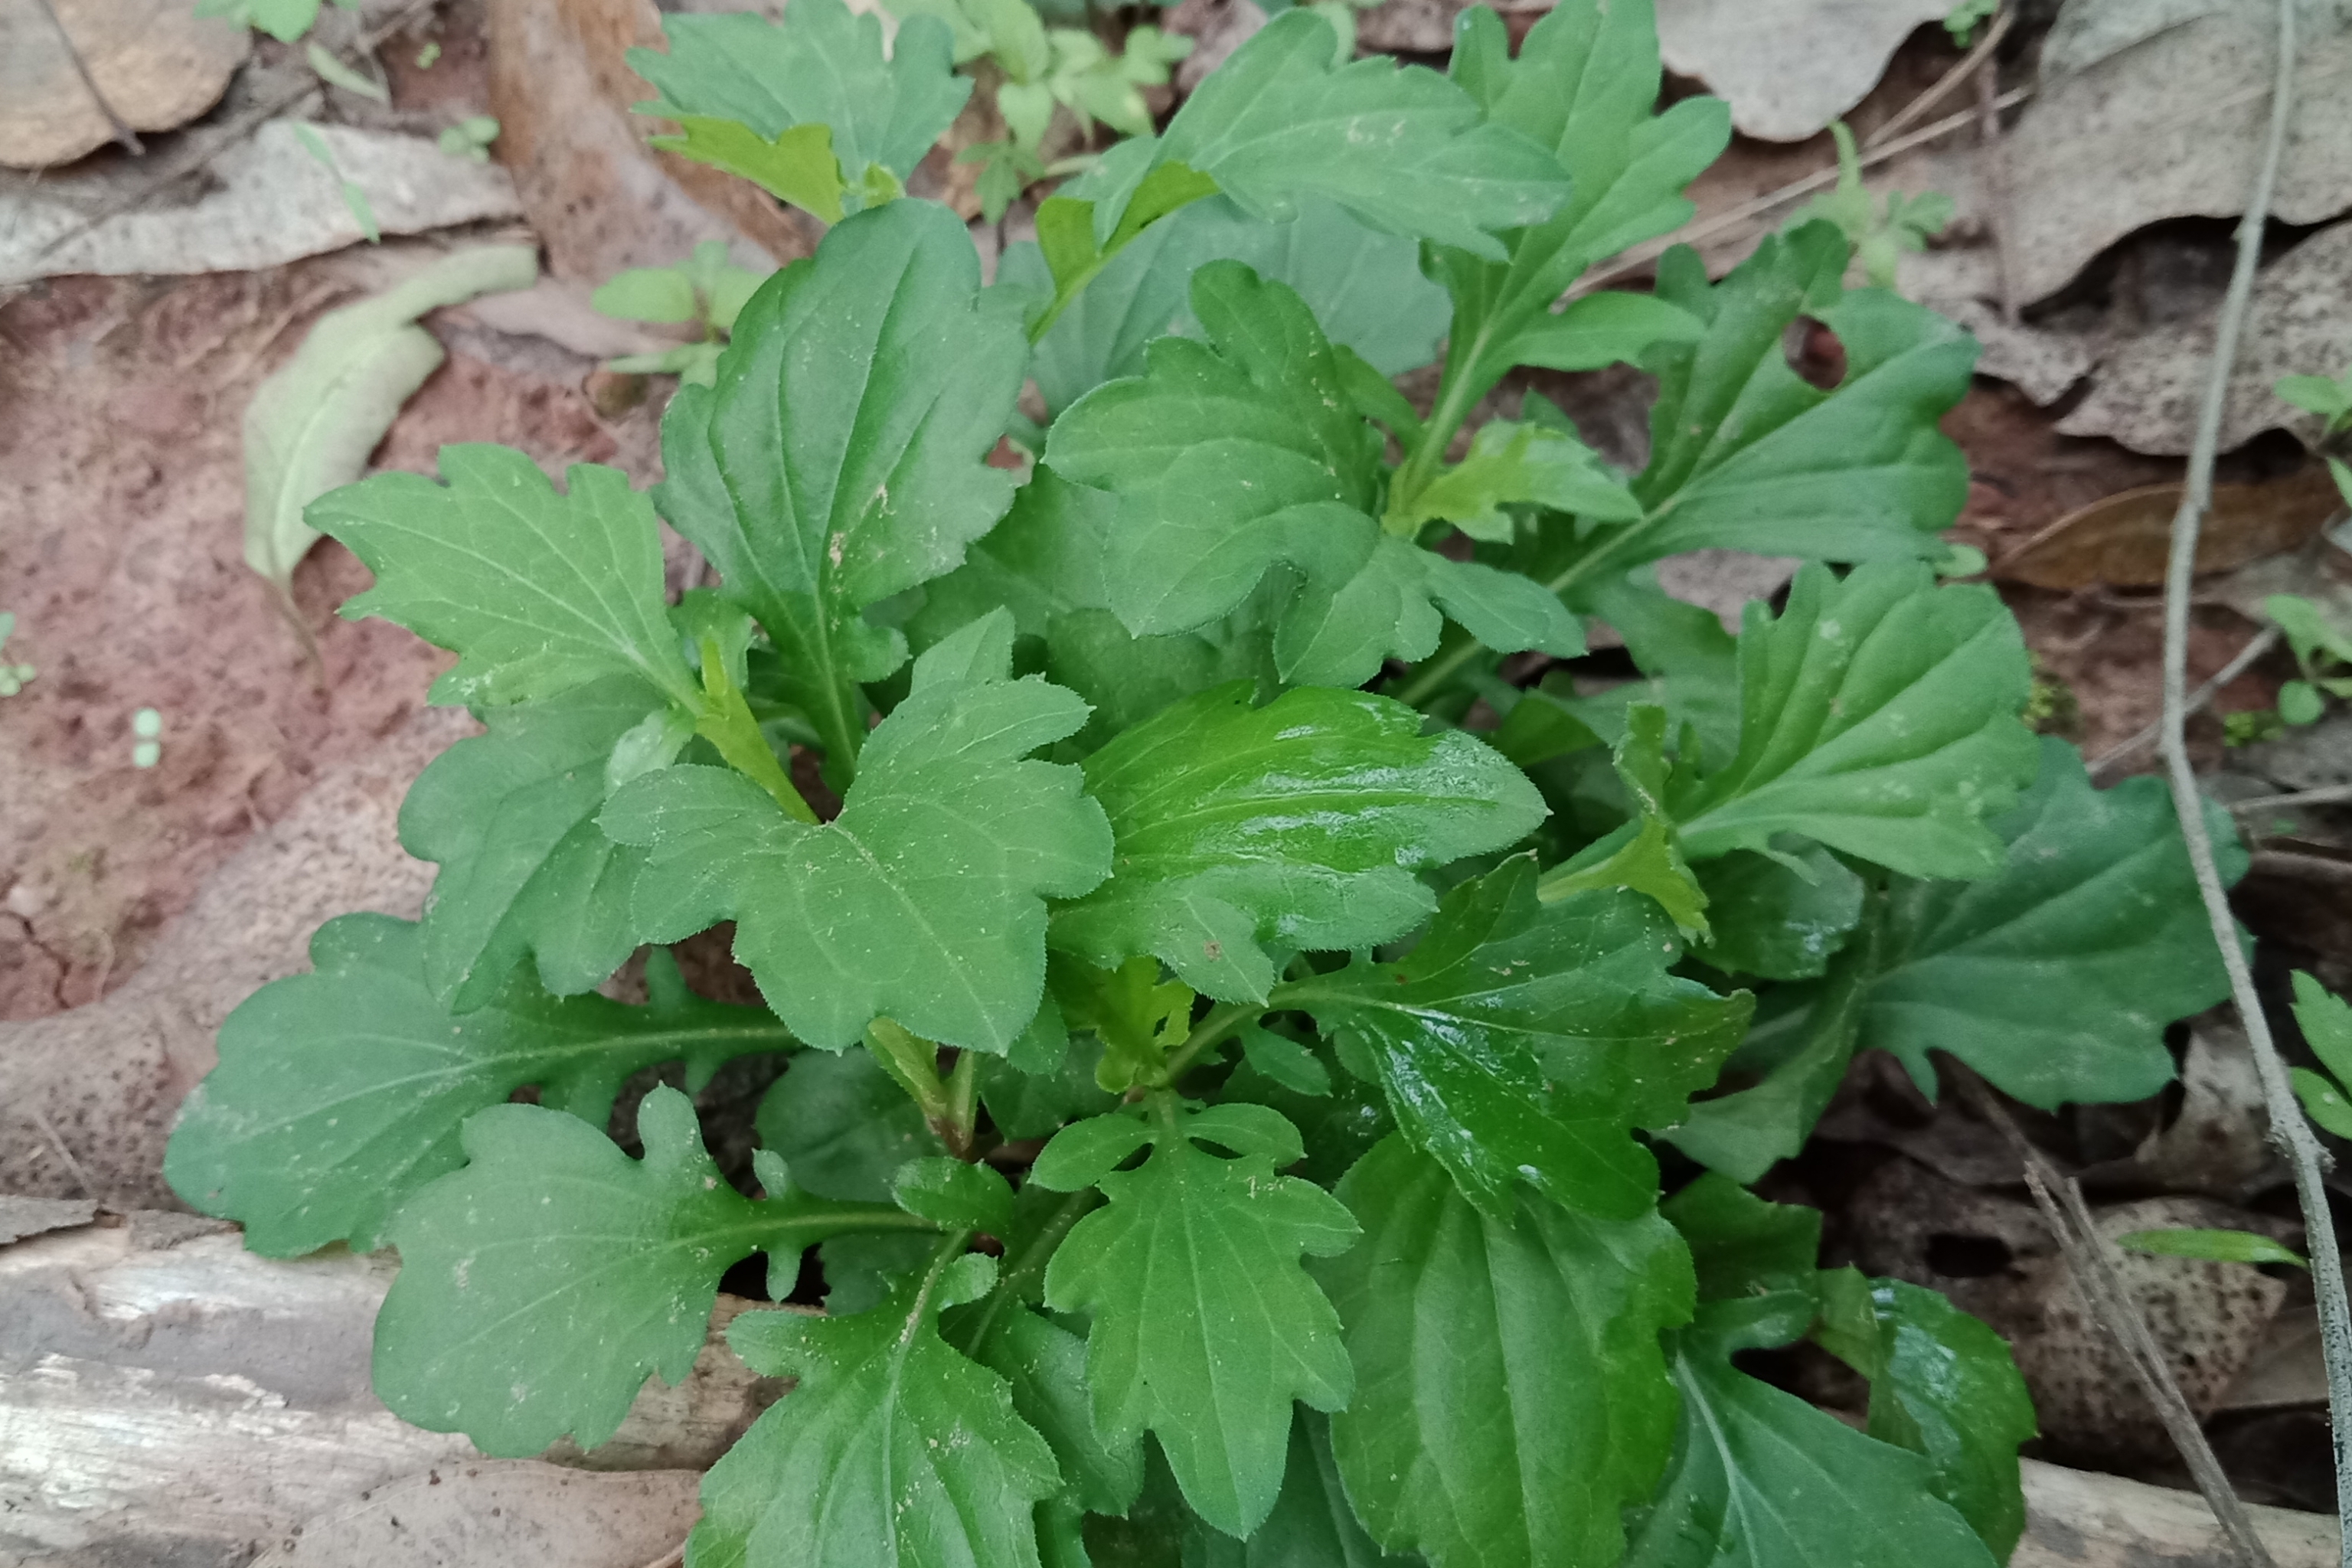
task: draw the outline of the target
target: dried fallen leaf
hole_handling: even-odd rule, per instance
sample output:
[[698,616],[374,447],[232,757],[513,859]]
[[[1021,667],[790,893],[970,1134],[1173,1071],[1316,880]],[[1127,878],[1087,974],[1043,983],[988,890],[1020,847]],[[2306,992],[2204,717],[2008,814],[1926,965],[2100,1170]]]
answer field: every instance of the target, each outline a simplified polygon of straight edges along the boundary
[[[2221,440],[2224,451],[2238,447],[2263,429],[2305,423],[2298,411],[2274,395],[2276,381],[2290,374],[2338,373],[2352,363],[2352,222],[2315,233],[2260,272],[2231,377]],[[2108,436],[2133,450],[2176,455],[2189,450],[2210,358],[2215,321],[2210,312],[2155,328],[2108,353],[2088,395],[2057,425],[2068,436]],[[2352,134],[2347,134],[2346,154],[2352,158]],[[2352,112],[2337,116],[2352,128]],[[2352,71],[2352,51],[2344,65]]]
[[297,627],[303,624],[290,610],[293,569],[320,535],[303,521],[303,508],[331,489],[355,480],[407,399],[446,357],[439,342],[414,322],[430,310],[499,292],[529,289],[537,279],[537,251],[530,246],[498,246],[457,251],[376,297],[330,312],[317,322],[291,361],[262,383],[246,411],[244,428],[247,482],[246,560],[277,586]]
[[[2020,551],[1994,563],[1995,576],[2037,587],[2070,591],[2098,584],[2129,588],[2155,587],[2164,581],[2170,528],[2184,487],[2172,483],[2138,488],[2110,496],[2068,514]],[[2296,549],[2318,532],[2341,502],[2326,468],[2315,465],[2289,478],[2254,484],[2218,485],[2200,538],[2197,566],[2200,573],[2229,571],[2270,555]]]
[[[210,163],[205,182],[184,182],[194,199],[157,198],[84,228],[86,217],[146,181],[148,173],[132,165],[50,177],[0,195],[0,285],[69,274],[161,275],[258,270],[355,244],[363,237],[341,192],[341,180],[305,152],[291,121],[272,121]],[[505,171],[450,157],[426,138],[321,124],[311,131],[330,148],[341,174],[362,188],[384,235],[404,235],[521,215]]]
[[1943,18],[1951,9],[1950,0],[1658,0],[1657,19],[1662,56],[1669,71],[1702,79],[1730,104],[1734,126],[1746,134],[1778,142],[1811,137],[1864,100],[1877,83],[1896,50],[1916,26]]
[[[200,114],[217,100],[251,47],[247,30],[217,18],[197,16],[184,0],[0,0],[0,165],[30,169],[67,163],[102,145],[115,135],[113,116],[135,131],[165,131]],[[105,98],[102,105],[92,97],[91,85]]]
[[[2040,300],[2062,288],[2103,250],[2143,226],[2181,216],[2231,216],[2241,211],[2269,114],[2276,12],[2272,0],[2226,0],[2208,15],[2168,28],[2071,74],[2049,73],[2006,142],[2013,288],[2021,302]],[[2273,218],[2286,224],[2315,224],[2352,207],[2352,115],[2344,112],[2352,62],[2352,26],[2307,5],[2309,19],[2298,53],[2294,120],[2273,205]],[[2061,25],[2081,11],[2144,8],[2143,0],[2069,0]]]

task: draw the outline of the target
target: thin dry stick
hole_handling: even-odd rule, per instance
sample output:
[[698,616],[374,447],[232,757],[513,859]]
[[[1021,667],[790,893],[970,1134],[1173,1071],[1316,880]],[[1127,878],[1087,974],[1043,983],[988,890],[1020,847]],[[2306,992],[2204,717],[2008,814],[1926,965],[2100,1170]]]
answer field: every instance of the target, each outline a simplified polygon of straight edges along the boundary
[[[173,184],[190,176],[268,121],[320,90],[323,83],[316,79],[255,105],[220,128],[215,136],[184,160],[184,165],[169,171],[104,204],[84,219],[53,236],[32,254],[36,262],[114,217],[144,206]],[[436,8],[441,0],[417,0],[360,37],[355,44],[337,57],[354,68],[385,41]]]
[[[1631,248],[1582,278],[1568,292],[1574,299],[1642,268],[1675,246],[1698,243],[1804,195],[1834,185],[1840,172],[1834,164],[1664,237]],[[1859,167],[1867,169],[1978,121],[1979,110],[1973,108],[1952,114],[1860,155]],[[2021,86],[1995,99],[1995,108],[2004,110],[2032,97],[2032,86]]]
[[[2339,1519],[2352,1525],[2352,1311],[2324,1182],[2328,1159],[2301,1111],[2255,989],[2220,876],[2186,738],[2186,660],[2190,592],[2200,523],[2210,499],[2221,427],[2293,108],[2296,0],[2279,0],[2272,116],[2260,164],[2239,230],[2235,265],[2219,321],[2212,363],[2204,390],[2183,500],[2174,521],[2166,586],[2163,749],[2180,827],[2263,1089],[2273,1143],[2290,1162],[2305,1220],[2328,1388]],[[2352,1568],[2352,1529],[2346,1529],[2339,1562]]]
[[1983,38],[1933,84],[1864,140],[1864,148],[1873,149],[1898,135],[1964,82],[1990,58],[2015,24],[2016,11],[2005,7],[1993,22]]
[[[2184,706],[2183,720],[2202,710],[2221,691],[2282,641],[2282,634],[2276,626],[2264,627],[2242,648],[2221,670],[2189,695]],[[2088,772],[2094,782],[2100,782],[2117,765],[2161,738],[2165,721],[2162,716],[2090,762]]]
[[2256,797],[2228,803],[2227,808],[2233,816],[2258,812],[2264,810],[2344,804],[2352,801],[2352,784],[2341,784]]
[[1979,159],[1985,190],[1987,221],[1992,234],[2000,289],[2000,306],[2003,321],[2014,327],[2020,319],[2010,233],[2008,186],[1998,98],[1998,68],[1989,68],[1977,78],[1980,147]]
[[2126,1363],[2158,1414],[2237,1557],[2246,1568],[2276,1568],[2218,1461],[2164,1354],[2156,1343],[2136,1298],[2116,1271],[2112,1246],[2097,1228],[2077,1184],[2056,1171],[1989,1089],[1971,1078],[1962,1080],[1966,1096],[1982,1116],[2000,1131],[2020,1159],[2028,1188],[2063,1253],[2081,1296],[2125,1357]]

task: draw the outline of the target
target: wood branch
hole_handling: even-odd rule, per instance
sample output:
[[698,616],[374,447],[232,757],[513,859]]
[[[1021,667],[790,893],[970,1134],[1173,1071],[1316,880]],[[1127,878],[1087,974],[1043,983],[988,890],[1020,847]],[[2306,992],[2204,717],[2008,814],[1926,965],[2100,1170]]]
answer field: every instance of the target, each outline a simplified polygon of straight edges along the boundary
[[[361,1556],[371,1529],[394,1516],[414,1528],[430,1502],[442,1529],[454,1530],[443,1487],[562,1494],[583,1517],[626,1517],[632,1528],[604,1532],[614,1564],[650,1563],[690,1514],[678,1472],[708,1467],[787,1385],[751,1375],[719,1341],[725,1322],[755,1304],[722,1297],[710,1339],[684,1385],[647,1384],[614,1440],[586,1456],[563,1447],[545,1457],[580,1482],[567,1492],[539,1466],[485,1461],[460,1437],[408,1427],[373,1397],[366,1374],[373,1320],[397,1264],[336,1249],[290,1262],[248,1255],[234,1228],[174,1214],[89,1215],[62,1203],[45,1211],[59,1227],[0,1248],[0,1563],[46,1568],[103,1563],[113,1568],[241,1568],[261,1552],[269,1565],[428,1561],[494,1568],[537,1568],[541,1559],[502,1539],[495,1548]],[[2197,1496],[2029,1461],[2024,1468],[2030,1526],[2011,1568],[2220,1568],[2227,1560],[2210,1514]],[[2336,1560],[2334,1519],[2257,1507],[2249,1511],[2281,1568],[2319,1568]],[[644,1485],[604,1486],[596,1472],[656,1472]],[[570,1550],[565,1568],[606,1568],[606,1554]],[[0,1218],[30,1226],[37,1216],[0,1199]]]

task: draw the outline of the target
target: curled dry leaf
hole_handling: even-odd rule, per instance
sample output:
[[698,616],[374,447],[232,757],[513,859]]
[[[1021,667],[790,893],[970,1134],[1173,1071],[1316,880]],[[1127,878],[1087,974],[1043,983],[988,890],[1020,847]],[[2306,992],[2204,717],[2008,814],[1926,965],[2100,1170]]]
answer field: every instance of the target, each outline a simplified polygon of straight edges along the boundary
[[[2117,588],[2151,588],[2163,583],[2170,527],[2184,489],[2177,482],[2130,489],[2067,514],[1993,568],[1995,576],[2041,588],[2068,591],[2101,584]],[[2199,542],[2197,567],[2200,574],[2230,571],[2304,544],[2318,532],[2341,503],[2327,468],[2315,464],[2289,478],[2257,483],[2216,485]]]
[[[273,121],[208,163],[206,180],[184,182],[194,199],[151,201],[84,227],[87,218],[148,178],[144,170],[128,166],[51,177],[0,195],[0,285],[72,274],[170,276],[217,271],[255,271],[354,245],[363,235],[341,195],[339,179],[303,149],[293,121]],[[452,158],[425,138],[336,125],[309,127],[331,150],[342,176],[364,191],[383,235],[406,235],[520,215],[513,186],[503,169]]]
[[[2231,216],[2241,210],[2268,118],[2276,11],[2270,0],[2227,0],[2204,16],[2168,28],[2068,75],[2046,71],[2039,91],[2006,142],[2013,288],[2021,302],[2042,299],[2064,286],[2098,253],[2143,226],[2183,216]],[[2345,113],[2344,78],[2352,68],[2352,27],[2325,22],[2321,7],[2305,7],[2311,19],[2298,50],[2295,122],[2289,138],[2271,216],[2284,224],[2313,224],[2352,207],[2352,114]],[[2073,0],[2062,16],[2062,26],[2085,12],[2146,10],[2140,0]]]
[[205,111],[217,100],[250,48],[248,32],[220,18],[197,16],[184,0],[7,0],[0,5],[0,166],[31,169],[68,163],[111,140],[118,121],[135,131],[166,131]]
[[1700,79],[1729,102],[1735,127],[1746,134],[1774,142],[1801,141],[1816,134],[1864,100],[1876,85],[1897,48],[1917,26],[1939,20],[1952,8],[1948,0],[1657,0],[1660,52],[1669,71]]
[[[2336,374],[2352,362],[2352,223],[2336,225],[2306,238],[2259,273],[2230,384],[2221,438],[2221,449],[2231,449],[2265,429],[2305,423],[2298,410],[2275,396],[2274,384],[2287,374]],[[2056,427],[2066,436],[2108,436],[2132,450],[2176,455],[2189,450],[2210,362],[2215,322],[2210,310],[2154,329],[2107,353],[2088,395]],[[2352,160],[2352,117],[2339,94],[2333,113],[2346,128],[2343,155]],[[2352,49],[2346,50],[2339,68],[2352,71]],[[2347,177],[2344,195],[2352,201],[2352,177]]]

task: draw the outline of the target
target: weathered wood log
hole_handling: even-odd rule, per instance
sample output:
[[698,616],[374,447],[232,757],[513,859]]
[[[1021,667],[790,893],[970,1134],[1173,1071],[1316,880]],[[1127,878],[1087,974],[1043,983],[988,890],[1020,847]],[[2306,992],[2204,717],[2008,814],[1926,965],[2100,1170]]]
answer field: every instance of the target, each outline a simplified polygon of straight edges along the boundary
[[[422,1431],[397,1420],[370,1392],[367,1367],[373,1320],[397,1265],[338,1250],[285,1262],[247,1254],[234,1228],[168,1213],[89,1217],[81,1205],[57,1205],[43,1222],[61,1226],[0,1247],[0,1563],[152,1568],[241,1568],[266,1552],[273,1563],[471,1563],[464,1542],[484,1541],[482,1568],[517,1568],[538,1562],[510,1539],[461,1528],[446,1499],[429,1498],[433,1531],[392,1526],[396,1500],[460,1478],[470,1487],[549,1491],[542,1467],[509,1473],[481,1458],[462,1437]],[[2217,1531],[2197,1496],[2029,1461],[2024,1471],[2031,1523],[2011,1568],[2224,1568]],[[587,1456],[562,1448],[545,1457],[572,1471],[694,1471],[719,1456],[784,1386],[750,1374],[719,1342],[719,1329],[750,1303],[722,1297],[710,1339],[685,1384],[648,1384],[616,1437]],[[645,1486],[602,1489],[583,1475],[578,1508],[635,1520],[636,1535],[607,1533],[624,1563],[640,1536],[674,1539],[691,1511],[676,1474]],[[2338,1538],[2332,1517],[2253,1509],[2280,1568],[2333,1568]],[[604,1568],[603,1560],[573,1557],[568,1568]]]

